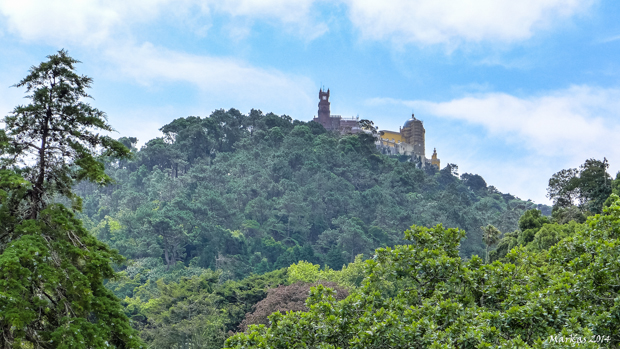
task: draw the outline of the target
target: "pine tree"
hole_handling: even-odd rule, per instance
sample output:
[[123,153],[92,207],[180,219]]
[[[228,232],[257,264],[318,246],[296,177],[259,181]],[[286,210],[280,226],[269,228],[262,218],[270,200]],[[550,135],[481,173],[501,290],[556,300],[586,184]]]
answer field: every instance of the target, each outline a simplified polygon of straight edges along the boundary
[[0,156],[0,166],[9,166],[18,167],[23,176],[33,184],[28,194],[30,202],[29,217],[34,219],[45,206],[46,198],[58,193],[73,200],[79,205],[79,201],[71,191],[72,181],[85,179],[100,184],[111,183],[111,178],[105,174],[103,162],[97,160],[98,156],[113,156],[123,158],[128,157],[129,151],[122,143],[107,136],[100,135],[97,131],[114,131],[107,121],[105,113],[91,106],[82,99],[92,97],[85,91],[92,84],[92,78],[76,74],[74,66],[78,61],[70,57],[64,49],[55,54],[48,56],[49,60],[31,68],[30,73],[14,87],[26,87],[27,97],[32,101],[28,105],[18,106],[4,119],[8,145]]
[[141,348],[143,344],[135,331],[131,327],[118,299],[104,285],[104,280],[115,277],[111,264],[123,261],[121,256],[87,232],[73,211],[58,203],[58,198],[63,196],[73,201],[75,210],[80,208],[80,199],[70,191],[74,181],[86,179],[101,184],[109,183],[111,179],[105,174],[101,156],[127,157],[129,151],[119,142],[96,133],[95,130],[112,131],[103,113],[80,100],[89,96],[84,90],[90,86],[91,78],[76,75],[73,65],[78,62],[62,50],[55,55],[48,56],[49,60],[31,69],[30,74],[15,86],[25,86],[32,104],[17,107],[4,120],[7,129],[0,131],[0,348]]

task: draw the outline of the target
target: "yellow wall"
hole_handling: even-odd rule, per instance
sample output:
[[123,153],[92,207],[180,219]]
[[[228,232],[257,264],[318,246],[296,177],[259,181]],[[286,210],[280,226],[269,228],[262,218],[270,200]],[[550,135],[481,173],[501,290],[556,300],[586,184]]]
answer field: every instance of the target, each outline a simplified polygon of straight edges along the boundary
[[438,169],[440,169],[440,160],[438,158],[437,153],[435,148],[431,159],[431,164],[437,166]]
[[400,133],[398,132],[389,131],[385,130],[382,130],[380,131],[384,133],[381,136],[382,139],[391,140],[389,141],[394,140],[395,142],[399,142],[399,141],[403,142],[404,141]]

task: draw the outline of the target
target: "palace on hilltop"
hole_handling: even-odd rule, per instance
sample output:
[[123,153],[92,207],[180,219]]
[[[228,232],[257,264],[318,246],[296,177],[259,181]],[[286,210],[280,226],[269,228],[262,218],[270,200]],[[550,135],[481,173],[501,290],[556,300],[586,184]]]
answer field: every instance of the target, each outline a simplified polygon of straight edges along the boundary
[[384,153],[394,155],[408,155],[418,159],[423,164],[430,164],[440,168],[440,160],[438,159],[436,150],[435,148],[430,160],[425,157],[425,130],[422,120],[416,119],[413,113],[411,118],[407,120],[403,126],[399,128],[399,132],[384,130],[379,130],[380,138],[377,142],[378,149]]
[[[418,120],[413,114],[411,118],[405,122],[404,126],[399,128],[399,132],[384,130],[379,131],[379,136],[377,139],[376,146],[382,153],[390,155],[404,155],[411,156],[411,160],[419,162],[422,167],[429,164],[440,168],[440,160],[438,159],[436,149],[435,149],[430,160],[425,157],[425,131],[422,120]],[[331,115],[330,106],[330,90],[325,91],[321,88],[319,93],[318,116],[313,118],[313,121],[320,123],[326,130],[339,132],[341,134],[354,134],[362,132],[371,132],[367,130],[362,130],[358,117],[344,118],[339,115]]]

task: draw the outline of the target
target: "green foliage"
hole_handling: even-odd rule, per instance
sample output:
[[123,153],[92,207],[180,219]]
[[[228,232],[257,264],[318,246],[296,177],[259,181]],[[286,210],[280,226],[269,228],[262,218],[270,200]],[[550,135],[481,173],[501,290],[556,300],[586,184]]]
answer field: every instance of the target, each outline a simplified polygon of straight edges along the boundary
[[535,209],[526,211],[523,216],[519,220],[519,228],[521,231],[518,236],[518,242],[523,245],[527,244],[533,240],[536,233],[544,224],[549,223],[548,217],[542,216],[541,211]]
[[530,229],[537,230],[541,228],[544,224],[549,223],[548,217],[542,215],[541,210],[532,209],[534,210],[529,210],[524,213],[519,220],[518,224],[519,230],[525,231]]
[[537,251],[541,251],[549,249],[552,246],[556,244],[563,239],[569,237],[575,233],[575,232],[583,230],[583,226],[574,221],[572,221],[566,224],[546,224],[537,231],[532,241],[527,246],[530,250]]
[[81,100],[90,97],[86,91],[92,83],[92,79],[75,73],[74,65],[80,62],[67,55],[67,51],[61,50],[57,54],[48,56],[49,60],[31,68],[29,75],[14,86],[25,87],[31,103],[25,106],[17,106],[12,113],[4,118],[5,130],[0,138],[0,142],[4,144],[0,153],[0,165],[14,167],[33,185],[30,195],[30,218],[35,218],[44,207],[50,195],[57,193],[72,199],[76,208],[80,208],[80,201],[71,190],[74,180],[86,180],[102,185],[113,181],[104,171],[104,164],[100,157],[127,158],[129,150],[120,142],[109,137],[100,135],[97,131],[114,131],[107,122],[105,113],[94,108]]
[[230,331],[236,331],[247,313],[251,312],[253,306],[265,298],[269,289],[288,283],[286,270],[280,270],[260,275],[253,275],[239,281],[221,281],[222,271],[200,270],[199,274],[188,277],[183,277],[183,269],[176,270],[177,277],[170,278],[170,272],[164,277],[156,274],[152,276],[152,265],[145,265],[144,268],[132,271],[133,277],[127,277],[122,284],[115,285],[117,291],[122,292],[125,286],[139,285],[124,300],[125,312],[133,321],[134,327],[140,330],[141,335],[151,348],[180,348],[189,346],[195,348],[221,348]]
[[554,207],[552,214],[552,220],[560,224],[564,224],[569,222],[574,221],[578,223],[584,223],[586,220],[586,214],[576,206],[570,206],[568,207]]
[[[88,233],[74,213],[82,208],[82,200],[72,192],[74,181],[89,180],[99,185],[111,183],[112,179],[105,173],[102,158],[127,157],[128,149],[121,143],[106,136],[102,136],[96,131],[113,131],[106,121],[105,114],[82,101],[92,80],[74,73],[74,64],[79,62],[62,50],[55,55],[48,56],[49,60],[31,69],[29,75],[15,86],[26,88],[31,104],[16,107],[3,121],[6,128],[0,134],[0,348],[142,348],[143,343],[125,315],[118,299],[104,285],[104,281],[116,277],[111,263],[122,263],[123,257]],[[118,223],[111,218],[104,225],[118,231]],[[72,211],[56,201],[70,199]]]
[[133,316],[139,318],[135,313],[142,314],[149,320],[141,332],[142,336],[151,346],[161,348],[174,348],[182,345],[200,348],[220,348],[225,336],[225,327],[224,320],[217,306],[219,299],[216,295],[212,293],[219,280],[218,273],[208,271],[199,276],[191,279],[183,279],[178,283],[165,284],[161,279],[157,282],[159,297],[152,298],[145,303],[139,303],[140,297],[135,300],[129,299],[124,300],[132,307]]
[[612,185],[612,179],[607,172],[609,165],[606,159],[602,161],[592,159],[588,159],[580,168],[580,183],[579,187],[580,191],[580,196],[584,206],[589,211],[596,213],[602,213],[603,204],[612,192],[611,183]]
[[[471,231],[460,252],[467,255],[484,252],[481,225],[492,224],[501,229],[514,230],[522,213],[533,205],[484,186],[468,187],[481,181],[477,176],[468,185],[459,179],[455,164],[443,171],[423,170],[411,162],[400,162],[378,154],[372,136],[364,134],[341,137],[325,131],[321,124],[292,121],[287,117],[252,110],[247,116],[233,109],[216,111],[208,118],[192,117],[177,119],[162,128],[163,137],[148,141],[131,160],[107,164],[106,172],[117,181],[115,185],[101,188],[85,183],[79,184],[79,192],[84,198],[84,218],[92,227],[93,233],[132,260],[127,267],[120,267],[122,278],[108,282],[108,287],[125,300],[126,311],[149,344],[161,348],[187,343],[216,346],[229,331],[234,331],[253,306],[265,297],[268,288],[303,280],[309,282],[330,281],[349,288],[362,287],[364,263],[361,254],[370,255],[376,247],[394,245],[402,241],[399,231],[414,223],[428,225],[444,222]],[[218,271],[218,283],[212,290],[198,289],[196,294],[173,298],[170,290],[183,289],[207,268]],[[282,267],[291,274],[283,280],[269,286],[251,273],[262,274]],[[398,282],[386,281],[379,284],[395,290]],[[243,300],[241,287],[254,295]],[[126,146],[133,146],[135,139],[121,139]],[[193,299],[207,302],[193,309]],[[203,327],[202,322],[212,323],[213,327]],[[190,319],[189,308],[195,311]],[[164,304],[157,307],[146,304]]]
[[315,282],[321,280],[327,280],[332,281],[335,271],[328,267],[324,269],[326,270],[321,270],[320,265],[316,265],[305,261],[299,261],[298,263],[291,265],[288,269],[288,280],[291,284],[299,281],[309,283]]
[[609,195],[619,187],[620,172],[613,181],[606,171],[609,166],[606,159],[600,161],[593,159],[589,159],[578,169],[565,169],[554,174],[549,181],[548,195],[554,202],[551,220],[536,210],[528,210],[519,220],[519,230],[505,235],[498,245],[497,250],[490,253],[491,260],[496,260],[504,257],[510,249],[518,245],[524,246],[531,250],[538,251],[545,249],[574,232],[581,229],[581,225],[593,211],[599,213],[604,209],[611,206],[615,201],[615,196]]
[[478,191],[487,189],[487,184],[485,180],[480,176],[475,174],[463,173],[465,174],[461,175],[461,179],[465,182],[465,184],[473,190]]
[[[616,195],[612,204],[604,210],[604,214],[590,217],[584,227],[575,222],[565,226],[544,223],[531,243],[539,248],[539,253],[523,247],[513,248],[502,261],[486,264],[476,256],[467,261],[460,258],[458,245],[465,233],[460,229],[444,229],[441,225],[431,228],[413,226],[404,233],[408,245],[376,249],[376,257],[365,262],[363,285],[342,301],[336,301],[331,290],[318,285],[305,303],[310,310],[306,312],[273,313],[270,317],[271,327],[251,326],[246,333],[239,333],[227,340],[225,348],[403,348],[408,347],[441,348],[535,348],[564,347],[571,337],[586,339],[578,346],[586,348],[597,348],[602,345],[616,348],[620,342],[620,309],[617,296],[620,271],[620,199]],[[532,212],[523,222],[528,229],[534,229],[530,223],[537,220]],[[604,341],[598,343],[588,341],[596,336]]]
[[[161,128],[163,136],[149,141],[128,161],[109,163],[105,172],[117,181],[115,185],[101,188],[85,183],[80,183],[78,191],[84,198],[84,220],[90,222],[97,236],[130,259],[161,258],[171,271],[179,261],[182,265],[223,270],[223,279],[239,279],[249,275],[287,267],[302,260],[336,269],[354,261],[356,254],[369,255],[376,247],[393,246],[402,241],[401,231],[413,224],[429,226],[442,223],[464,229],[469,233],[460,250],[463,256],[482,255],[485,249],[480,226],[491,224],[503,231],[515,231],[518,219],[524,211],[535,206],[487,186],[479,176],[471,175],[465,181],[459,178],[454,164],[439,172],[418,168],[414,162],[400,162],[377,153],[373,136],[366,134],[340,136],[326,131],[318,123],[293,121],[288,117],[253,110],[247,115],[232,109],[215,111],[208,118],[190,117],[177,119]],[[132,147],[136,140],[125,138],[122,143]]]
[[595,213],[601,213],[606,200],[612,192],[613,188],[612,177],[606,172],[609,165],[606,159],[602,161],[594,159],[589,159],[578,169],[565,169],[554,174],[549,181],[548,193],[547,196],[554,201],[554,210],[560,208],[567,208],[577,204],[582,211],[589,211]]
[[579,186],[579,170],[572,168],[574,169],[565,169],[556,173],[550,178],[547,190],[547,196],[554,202],[554,206],[561,207],[567,207],[573,205],[578,200],[579,192],[578,188]]
[[[489,247],[490,247],[496,244],[499,240],[501,236],[501,232],[496,228],[492,225],[488,225],[485,227],[480,227],[483,231],[483,241],[485,242],[486,248],[486,261],[488,264],[489,258],[488,251]],[[528,211],[526,211],[526,215]]]
[[[572,212],[582,215],[578,208],[574,207],[561,208],[554,211],[552,220],[545,216],[543,216],[539,210],[528,210],[519,220],[519,229],[511,233],[504,234],[504,236],[498,243],[497,249],[489,253],[489,259],[492,261],[501,259],[505,257],[511,249],[517,246],[522,246],[531,251],[539,252],[547,249],[566,237],[570,236],[576,232],[583,230],[583,225],[577,222],[576,219],[566,219]],[[564,218],[558,221],[558,217]],[[585,216],[582,220],[585,221]]]
[[115,274],[110,264],[122,262],[122,257],[88,233],[73,213],[60,204],[49,205],[40,212],[38,219],[27,219],[18,213],[27,209],[24,198],[31,184],[10,171],[0,170],[0,257],[0,332],[3,336],[1,348],[31,348],[35,347],[74,348],[104,347],[108,345],[126,348],[138,348],[142,344],[136,331],[132,329],[118,300],[111,291],[104,287],[104,280],[113,278]]
[[292,284],[296,282],[315,283],[321,281],[328,281],[337,283],[339,285],[352,289],[360,286],[363,276],[363,268],[364,264],[363,255],[357,255],[354,262],[343,266],[341,270],[335,270],[328,267],[322,269],[319,265],[310,263],[305,261],[301,261],[288,267],[287,271],[288,277],[288,283]]
[[611,185],[613,194],[620,195],[620,173],[619,171],[616,175],[616,178],[613,180]]

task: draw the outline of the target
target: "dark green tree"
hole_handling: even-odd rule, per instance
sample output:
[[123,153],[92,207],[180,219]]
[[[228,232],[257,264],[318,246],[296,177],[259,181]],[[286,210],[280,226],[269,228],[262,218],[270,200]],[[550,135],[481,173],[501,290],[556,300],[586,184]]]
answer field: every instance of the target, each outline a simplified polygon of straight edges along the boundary
[[97,130],[111,131],[103,113],[81,101],[92,80],[73,71],[76,61],[63,50],[54,55],[48,56],[49,60],[31,69],[30,74],[16,86],[26,86],[32,103],[26,106],[18,106],[4,121],[7,128],[0,135],[0,348],[138,348],[143,345],[124,314],[119,301],[104,285],[104,280],[115,277],[111,263],[121,262],[123,257],[89,234],[71,210],[53,201],[60,195],[73,200],[75,210],[80,208],[80,200],[72,191],[73,181],[86,179],[99,184],[109,183],[112,179],[106,175],[100,157],[127,157],[129,150],[119,142],[96,133]]
[[487,184],[484,179],[480,176],[476,174],[473,174],[465,173],[461,175],[461,178],[467,186],[471,189],[475,191],[485,189],[487,188]]
[[535,209],[527,210],[520,219],[518,224],[520,231],[518,234],[518,242],[523,245],[527,244],[533,240],[537,232],[542,228],[544,224],[550,223],[548,217],[542,215],[542,211]]
[[609,165],[605,157],[603,161],[592,159],[586,160],[584,164],[580,166],[580,179],[579,192],[582,203],[585,209],[594,213],[602,213],[603,205],[612,192],[612,178],[607,172]]
[[532,209],[525,212],[521,218],[519,219],[518,226],[521,231],[524,231],[532,229],[538,231],[545,223],[550,223],[548,217],[542,215],[541,211],[536,209]]
[[573,205],[577,204],[581,210],[596,213],[601,213],[603,205],[612,192],[612,185],[613,181],[611,177],[607,172],[609,165],[606,159],[602,161],[594,159],[588,159],[581,165],[579,169],[565,169],[554,174],[549,181],[549,186],[547,190],[547,196],[554,201],[554,209],[567,208]]
[[555,207],[568,207],[575,204],[578,198],[579,193],[578,188],[579,184],[579,180],[578,176],[579,172],[576,168],[565,169],[556,173],[550,178],[547,190],[547,197],[553,201]]
[[343,265],[346,265],[346,260],[343,256],[343,251],[337,246],[332,246],[329,250],[325,256],[324,260],[326,265],[336,270],[341,269]]
[[35,219],[45,206],[45,196],[58,193],[74,200],[79,205],[80,200],[71,193],[72,181],[85,179],[102,185],[111,182],[111,178],[104,173],[104,163],[98,160],[98,156],[113,156],[123,158],[128,156],[129,151],[122,143],[107,136],[101,136],[97,131],[114,131],[107,121],[105,113],[91,106],[82,99],[90,97],[86,91],[92,83],[92,78],[75,73],[74,65],[80,62],[68,56],[66,50],[60,50],[57,54],[48,56],[49,60],[31,68],[29,75],[14,86],[25,87],[31,103],[24,106],[17,106],[12,113],[4,118],[5,127],[9,145],[0,156],[3,165],[16,166],[32,186],[28,194],[30,201],[29,217]]

